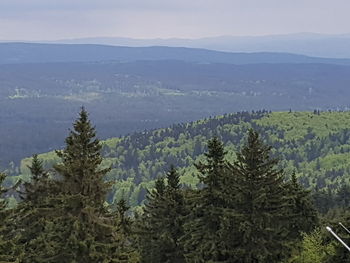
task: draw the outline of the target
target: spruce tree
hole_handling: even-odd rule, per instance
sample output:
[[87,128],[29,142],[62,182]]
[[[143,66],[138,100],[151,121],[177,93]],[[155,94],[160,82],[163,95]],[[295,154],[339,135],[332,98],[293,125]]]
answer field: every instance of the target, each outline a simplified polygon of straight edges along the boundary
[[140,262],[139,254],[137,250],[135,245],[136,241],[136,237],[134,229],[134,222],[127,214],[130,208],[127,204],[126,199],[122,199],[117,203],[115,212],[116,214],[116,227],[115,232],[118,233],[118,239],[119,249],[118,256],[116,259],[120,262],[127,262],[129,263]]
[[310,233],[318,224],[318,215],[311,196],[309,191],[303,188],[299,183],[294,172],[293,172],[292,177],[290,182],[286,183],[286,188],[288,196],[291,202],[291,207],[287,210],[289,217],[289,233],[288,237],[293,243],[297,240],[302,238],[302,233]]
[[101,149],[101,145],[96,136],[95,128],[91,124],[88,118],[88,114],[83,107],[78,118],[74,124],[74,128],[66,139],[66,147],[61,151],[56,152],[63,162],[53,167],[62,178],[60,182],[60,187],[61,191],[59,195],[61,213],[55,220],[55,230],[59,241],[56,255],[53,257],[56,262],[89,262],[93,263],[108,262],[128,262],[126,255],[123,260],[119,260],[120,246],[118,242],[118,233],[115,233],[115,219],[109,211],[105,203],[106,196],[112,185],[104,180],[105,176],[110,170],[110,168],[101,168],[102,158],[100,153]]
[[145,204],[142,215],[138,219],[137,223],[138,227],[137,228],[139,248],[140,253],[141,257],[141,262],[148,263],[155,262],[153,263],[158,263],[162,262],[162,243],[158,235],[160,230],[162,219],[161,217],[162,213],[162,206],[163,198],[165,191],[165,185],[164,178],[158,178],[155,183],[155,188],[148,192]]
[[[104,180],[106,174],[111,168],[101,168],[102,158],[100,154],[101,146],[95,132],[88,118],[88,113],[83,108],[74,124],[74,128],[66,139],[66,146],[62,151],[57,151],[57,155],[61,158],[61,162],[53,167],[55,171],[54,194],[49,194],[46,204],[46,221],[33,242],[34,252],[38,256],[31,262],[66,263],[97,263],[130,262],[128,256],[122,252],[121,238],[117,232],[117,220],[106,204],[105,200],[111,184]],[[32,171],[36,167],[32,164]],[[124,255],[120,259],[120,254]]]
[[11,219],[13,216],[13,210],[7,209],[7,203],[4,195],[9,190],[2,187],[2,185],[6,177],[5,173],[0,173],[0,263],[11,263],[18,262],[21,257],[22,252],[20,247],[16,245],[14,233],[10,230],[14,227],[14,223]]
[[236,215],[234,224],[236,225],[237,232],[235,236],[235,244],[234,253],[236,257],[236,262],[249,263],[281,262],[288,254],[288,248],[285,240],[288,236],[289,230],[289,226],[288,222],[289,218],[288,212],[291,206],[288,194],[285,188],[283,171],[276,168],[278,160],[271,157],[271,147],[264,144],[256,131],[250,130],[248,136],[247,142],[239,153],[237,153],[237,160],[231,167],[231,172],[235,176],[236,186],[235,211]]
[[183,224],[184,216],[186,213],[183,193],[180,187],[180,177],[174,166],[171,166],[169,171],[166,174],[166,185],[163,178],[157,180],[155,189],[148,194],[143,216],[142,215],[141,229],[144,230],[140,232],[142,252],[142,262],[163,263],[178,263],[185,262],[182,245],[179,240],[183,234]]
[[49,174],[45,171],[42,165],[42,162],[37,155],[34,155],[30,166],[28,166],[32,174],[31,180],[23,184],[24,190],[19,193],[22,200],[17,206],[15,215],[16,227],[13,231],[17,231],[19,233],[19,237],[17,240],[17,244],[22,247],[25,257],[20,261],[24,263],[40,262],[46,259],[48,255],[47,250],[51,249],[49,240],[46,241],[43,235],[45,233],[44,229],[49,225],[51,220],[56,212],[52,208],[53,204],[52,199],[58,192],[55,182],[49,178]]
[[165,262],[180,263],[185,262],[184,255],[183,247],[181,243],[180,244],[180,239],[183,235],[183,231],[184,217],[187,213],[184,201],[184,194],[180,186],[180,176],[178,172],[172,164],[169,170],[166,175],[167,183],[164,197],[162,218],[163,230],[162,229],[163,244],[167,246],[164,249],[164,256]]
[[203,187],[194,194],[188,204],[190,213],[187,217],[184,226],[184,234],[181,240],[185,251],[185,255],[187,262],[228,262],[227,243],[222,239],[223,229],[223,217],[226,205],[225,197],[223,193],[226,180],[227,166],[225,159],[225,154],[223,143],[216,137],[208,141],[208,153],[205,154],[206,158],[206,162],[201,162],[196,165],[199,172],[199,178]]

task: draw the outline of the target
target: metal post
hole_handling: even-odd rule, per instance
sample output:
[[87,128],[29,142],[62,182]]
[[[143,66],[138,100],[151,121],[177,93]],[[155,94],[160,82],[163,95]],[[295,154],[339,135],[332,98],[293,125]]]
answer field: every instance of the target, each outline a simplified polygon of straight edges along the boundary
[[347,232],[348,232],[349,235],[350,233],[349,229],[344,226],[340,221],[339,224],[340,225],[341,225],[343,229]]
[[350,248],[338,235],[334,233],[332,229],[328,226],[325,228],[340,242],[350,253]]

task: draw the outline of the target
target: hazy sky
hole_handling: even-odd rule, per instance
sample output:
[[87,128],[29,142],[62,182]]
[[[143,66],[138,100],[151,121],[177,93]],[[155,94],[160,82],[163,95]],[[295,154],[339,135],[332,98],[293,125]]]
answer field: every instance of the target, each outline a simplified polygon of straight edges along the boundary
[[0,0],[0,40],[48,40],[68,38],[103,36],[116,36],[140,38],[169,38],[173,37],[192,38],[223,35],[257,35],[280,34],[308,32],[336,34],[341,33],[350,33],[350,0]]

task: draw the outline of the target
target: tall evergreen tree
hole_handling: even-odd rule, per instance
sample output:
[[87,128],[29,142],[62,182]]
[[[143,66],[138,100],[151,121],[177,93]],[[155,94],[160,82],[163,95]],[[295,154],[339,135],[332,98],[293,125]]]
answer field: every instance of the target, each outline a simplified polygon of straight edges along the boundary
[[59,242],[57,252],[54,258],[55,262],[94,262],[98,263],[103,262],[128,262],[127,257],[123,259],[119,259],[119,252],[118,233],[114,233],[115,227],[115,221],[105,204],[106,196],[111,184],[103,179],[111,168],[101,168],[102,158],[100,153],[101,149],[101,145],[96,136],[95,128],[91,124],[88,118],[88,114],[83,107],[78,118],[74,124],[74,128],[66,139],[66,145],[65,149],[61,151],[57,151],[57,155],[61,158],[62,162],[54,167],[54,168],[62,178],[60,185],[61,191],[59,195],[61,206],[60,208],[63,213],[56,218],[57,236]]
[[187,262],[228,262],[227,245],[222,238],[223,226],[222,222],[225,209],[226,200],[223,192],[227,170],[227,165],[225,161],[225,153],[223,143],[216,137],[208,141],[208,153],[205,154],[206,158],[206,163],[199,162],[196,166],[199,172],[199,178],[203,186],[193,197],[189,204],[190,213],[184,225],[184,230],[185,234],[182,238],[182,243],[185,250],[185,255]]
[[146,205],[142,219],[142,228],[144,231],[139,234],[143,234],[142,241],[142,261],[151,263],[178,263],[185,262],[183,255],[183,249],[182,244],[178,241],[183,234],[183,224],[184,216],[186,213],[183,193],[180,187],[180,177],[174,166],[171,166],[166,175],[166,186],[163,179],[158,179],[155,188],[147,197]]
[[132,219],[127,215],[127,213],[130,207],[127,204],[125,199],[121,199],[117,204],[115,214],[116,212],[116,221],[117,219],[116,228],[116,233],[118,233],[118,238],[119,250],[117,259],[121,262],[127,262],[129,263],[140,262],[139,254],[137,250],[135,245],[136,241],[136,237],[134,231],[134,223]]
[[[31,262],[68,263],[81,263],[85,262],[98,263],[129,262],[128,255],[124,254],[122,258],[119,257],[122,245],[116,231],[116,218],[104,202],[111,183],[105,182],[104,177],[111,168],[101,168],[102,158],[100,154],[101,147],[99,140],[95,138],[96,134],[88,118],[88,114],[83,107],[74,125],[74,128],[66,139],[66,147],[61,151],[57,151],[57,155],[61,158],[62,162],[54,166],[56,173],[55,189],[57,193],[48,197],[47,204],[50,204],[47,208],[48,219],[35,239],[35,252],[38,256]],[[31,170],[40,170],[33,164]]]
[[236,257],[236,262],[249,263],[281,262],[288,252],[288,248],[285,240],[289,233],[288,224],[289,216],[287,212],[290,208],[290,200],[285,189],[283,171],[276,168],[278,160],[271,158],[271,147],[264,144],[256,131],[250,130],[248,136],[247,143],[237,155],[237,160],[231,167],[232,173],[235,175],[237,184],[235,203],[237,231],[235,241],[239,238],[239,241],[234,249]]
[[292,177],[290,182],[286,183],[286,188],[288,196],[291,202],[291,207],[287,210],[289,217],[289,233],[288,237],[293,243],[298,239],[302,238],[302,233],[309,233],[317,226],[318,222],[318,215],[311,196],[309,191],[305,189],[299,184],[295,174],[293,172]]
[[183,231],[184,217],[187,213],[184,201],[184,194],[180,186],[180,176],[178,172],[172,164],[169,170],[166,175],[167,183],[164,197],[162,221],[163,227],[163,231],[162,235],[163,239],[163,243],[167,247],[163,249],[165,254],[164,256],[165,262],[178,263],[185,262],[184,255],[183,247],[181,243],[180,244],[180,239],[183,235]]
[[19,232],[19,237],[17,240],[17,245],[21,246],[25,255],[21,262],[26,263],[44,261],[47,257],[47,251],[50,243],[46,241],[42,235],[45,228],[46,228],[53,216],[52,202],[51,199],[58,191],[55,182],[49,178],[49,174],[45,171],[42,165],[42,162],[37,155],[33,155],[31,166],[28,166],[32,174],[31,181],[23,183],[24,189],[20,194],[22,201],[15,209],[15,213],[16,229],[12,230]]
[[162,262],[162,243],[158,235],[160,230],[161,224],[162,206],[163,198],[165,191],[165,185],[164,178],[158,178],[155,183],[155,187],[147,193],[143,214],[139,217],[137,222],[138,226],[137,228],[139,248],[141,257],[141,262],[148,263],[154,262],[155,263]]

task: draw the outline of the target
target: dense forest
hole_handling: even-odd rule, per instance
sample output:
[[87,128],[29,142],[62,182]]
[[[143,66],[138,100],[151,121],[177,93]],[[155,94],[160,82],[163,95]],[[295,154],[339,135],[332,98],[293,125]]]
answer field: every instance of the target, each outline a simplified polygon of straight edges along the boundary
[[325,229],[325,225],[331,225],[347,243],[350,239],[338,223],[350,224],[348,169],[346,159],[349,149],[348,112],[326,112],[298,113],[242,112],[173,126],[169,128],[144,132],[100,142],[96,137],[96,132],[88,117],[88,113],[82,109],[67,138],[64,149],[22,160],[20,174],[16,175],[16,167],[1,174],[0,194],[5,198],[0,200],[0,262],[46,262],[59,263],[140,262],[236,262],[241,263],[256,262],[350,262],[350,255]]
[[[62,150],[34,156],[22,161],[20,171],[14,167],[1,174],[1,195],[6,198],[0,202],[0,262],[236,262],[349,262],[350,258],[345,249],[325,231],[326,224],[332,225],[339,232],[343,231],[337,223],[350,224],[348,167],[345,160],[349,151],[347,146],[350,135],[347,126],[348,112],[296,112],[274,113],[264,111],[236,113],[173,126],[168,128],[144,132],[100,142],[86,112],[83,108],[79,116],[65,141],[67,146]],[[346,242],[350,240],[349,236],[341,235]]]
[[[258,111],[250,113],[242,112],[204,119],[194,122],[177,124],[166,128],[134,133],[124,137],[114,138],[101,142],[102,148],[101,152],[104,158],[103,165],[113,168],[107,175],[108,180],[114,181],[112,190],[108,196],[108,202],[112,203],[123,198],[129,200],[129,205],[133,208],[143,204],[148,189],[153,187],[156,179],[164,174],[172,163],[176,166],[181,176],[180,181],[183,186],[195,188],[200,184],[196,171],[195,163],[204,159],[204,154],[207,150],[206,142],[215,135],[224,143],[227,154],[226,159],[233,161],[244,142],[248,131],[250,127],[259,132],[265,142],[273,147],[271,155],[280,160],[278,167],[285,169],[288,180],[294,172],[300,183],[306,188],[316,193],[318,208],[325,212],[329,209],[337,205],[338,194],[350,192],[349,186],[350,164],[349,160],[350,150],[350,112],[321,112],[316,110],[312,112],[276,112]],[[5,182],[5,186],[11,186],[20,178],[24,181],[28,181],[30,174],[28,167],[32,159],[29,158],[22,160],[20,167],[13,166],[5,171],[9,176]],[[53,152],[39,154],[45,169],[51,169],[53,165],[59,161],[59,157]]]
[[[349,109],[349,100],[350,66],[340,64],[328,59],[312,59],[316,64],[298,60],[299,56],[288,54],[232,54],[232,61],[225,64],[211,59],[208,51],[201,53],[192,61],[195,50],[185,49],[187,53],[181,59],[173,50],[173,60],[167,60],[161,48],[155,48],[153,52],[164,59],[154,60],[129,60],[125,62],[92,60],[85,62],[66,61],[59,63],[44,59],[41,63],[24,63],[20,57],[33,54],[33,50],[23,51],[20,44],[14,49],[21,53],[14,57],[19,59],[18,63],[10,64],[1,64],[4,59],[0,60],[0,97],[1,110],[0,121],[3,125],[0,131],[0,169],[6,169],[10,161],[17,165],[19,161],[35,152],[45,152],[62,147],[65,135],[75,117],[74,112],[82,105],[88,107],[91,114],[90,118],[98,126],[100,138],[105,139],[138,131],[167,127],[174,123],[194,121],[209,116],[245,110],[257,110],[265,108],[275,111],[286,111],[290,108],[299,111],[309,111],[315,109]],[[49,44],[46,51],[39,45],[36,49],[42,56],[46,53],[60,57],[72,54],[62,47],[60,53]],[[241,56],[250,58],[244,65],[240,62]],[[7,56],[6,50],[2,52],[0,43],[0,55]],[[74,55],[79,48],[73,45]],[[287,58],[280,61],[279,56]],[[95,54],[92,50],[89,54]]]

